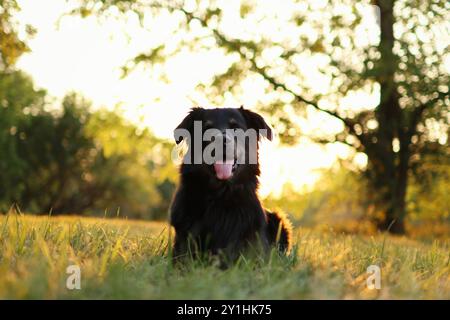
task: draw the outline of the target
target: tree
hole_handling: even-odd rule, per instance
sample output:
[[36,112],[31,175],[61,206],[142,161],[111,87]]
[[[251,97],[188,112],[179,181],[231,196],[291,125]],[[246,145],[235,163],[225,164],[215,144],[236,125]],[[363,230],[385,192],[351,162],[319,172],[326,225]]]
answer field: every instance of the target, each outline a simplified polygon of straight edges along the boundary
[[[419,1],[415,0],[338,1],[318,2],[313,0],[284,3],[285,9],[280,12],[277,5],[267,7],[256,1],[243,1],[237,10],[229,5],[225,11],[216,1],[140,1],[118,0],[114,1],[80,0],[80,8],[74,13],[103,15],[118,12],[135,12],[142,18],[172,12],[174,37],[167,43],[156,45],[147,53],[140,54],[125,67],[126,72],[143,62],[155,66],[182,51],[219,50],[229,62],[224,72],[214,74],[211,81],[200,87],[215,102],[228,90],[238,96],[242,84],[247,80],[260,81],[267,95],[261,101],[261,111],[271,114],[277,121],[279,131],[285,142],[293,142],[298,135],[292,118],[312,109],[339,122],[341,130],[313,138],[324,143],[341,143],[367,156],[366,176],[371,187],[368,193],[377,209],[372,217],[380,230],[388,230],[393,233],[403,233],[406,213],[405,197],[408,184],[408,176],[414,163],[420,163],[422,154],[430,143],[446,144],[447,139],[449,94],[448,85],[450,79],[444,63],[448,55],[448,41],[443,40],[449,34],[450,4],[444,0]],[[373,99],[361,99],[357,108],[344,105],[347,97],[362,92]],[[311,83],[311,77],[318,77],[318,81]],[[368,26],[371,17],[374,22]]]
[[[167,142],[156,138],[147,130],[143,130],[128,122],[117,112],[104,110],[92,111],[90,103],[76,94],[68,94],[59,105],[51,105],[45,90],[38,90],[29,76],[16,69],[15,64],[20,55],[29,50],[24,39],[19,36],[22,32],[22,26],[13,17],[20,9],[15,0],[0,0],[0,214],[8,211],[16,203],[23,211],[39,214],[77,213],[103,214],[106,209],[116,210],[120,207],[121,214],[132,217],[160,219],[166,217],[169,201],[174,188],[175,168],[170,160],[171,147]],[[25,26],[26,34],[30,35],[35,31],[29,26]]]
[[[31,119],[31,115],[37,112],[43,107],[44,103],[45,91],[34,89],[32,80],[22,72],[18,71],[11,71],[4,73],[0,72],[0,210],[8,210],[2,205],[10,206],[14,199],[18,198],[24,187],[23,181],[27,178],[23,174],[27,163],[20,157],[18,144],[23,138],[19,128]],[[1,203],[5,199],[10,199],[11,201],[7,203]]]
[[[21,55],[29,50],[24,39],[19,38],[19,24],[14,18],[14,14],[20,10],[16,0],[0,0],[0,198],[6,198],[10,199],[16,197],[23,186],[18,180],[25,165],[18,156],[16,140],[14,137],[17,133],[18,124],[26,117],[24,111],[28,113],[34,112],[42,106],[44,102],[45,90],[35,90],[32,80],[27,75],[20,71],[16,71],[14,67],[17,60]],[[27,34],[31,35],[35,32],[32,27],[27,25],[25,28]]]
[[17,125],[16,134],[8,137],[17,148],[17,159],[6,163],[5,174],[11,173],[11,168],[17,160],[21,163],[20,168],[2,180],[8,187],[9,193],[0,194],[0,210],[5,211],[14,203],[18,204],[24,212],[63,214],[101,214],[109,210],[115,214],[118,209],[122,215],[130,217],[160,219],[166,215],[169,201],[165,191],[174,189],[175,168],[169,160],[171,149],[167,143],[156,138],[147,130],[141,130],[134,125],[129,123],[117,112],[103,110],[91,111],[90,103],[78,95],[70,94],[64,98],[61,108],[56,108],[51,112],[41,109],[20,119]]

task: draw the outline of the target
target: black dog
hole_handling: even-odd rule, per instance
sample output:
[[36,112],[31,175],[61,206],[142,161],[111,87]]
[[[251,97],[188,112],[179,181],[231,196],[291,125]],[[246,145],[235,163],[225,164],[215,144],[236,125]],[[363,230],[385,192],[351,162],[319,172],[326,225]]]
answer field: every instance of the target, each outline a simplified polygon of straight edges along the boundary
[[[249,142],[245,141],[245,149],[233,147],[232,156],[227,156],[209,164],[202,160],[196,163],[183,163],[180,169],[181,181],[171,207],[171,223],[176,232],[173,253],[175,259],[185,256],[203,254],[222,255],[233,262],[243,251],[257,247],[268,253],[271,246],[275,246],[282,252],[288,252],[291,246],[291,223],[282,215],[264,210],[257,196],[259,165],[257,161],[257,142],[256,140],[256,163],[249,163]],[[193,159],[211,143],[194,135],[199,133],[203,134],[209,129],[215,129],[223,135],[224,149],[230,140],[226,133],[240,129],[246,133],[249,128],[258,131],[258,141],[262,135],[272,141],[272,131],[261,116],[242,107],[213,109],[193,108],[176,129],[183,129],[190,134],[188,154]],[[175,138],[178,145],[185,137],[179,135],[175,129]],[[202,130],[194,133],[194,123],[202,125]],[[246,161],[237,162],[239,157]]]

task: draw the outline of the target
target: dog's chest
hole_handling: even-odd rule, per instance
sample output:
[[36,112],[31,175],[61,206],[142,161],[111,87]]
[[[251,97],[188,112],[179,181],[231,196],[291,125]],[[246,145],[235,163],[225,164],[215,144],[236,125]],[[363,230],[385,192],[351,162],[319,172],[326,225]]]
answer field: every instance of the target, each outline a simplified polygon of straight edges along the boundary
[[220,246],[225,245],[230,242],[237,242],[254,237],[260,232],[264,218],[263,212],[259,202],[251,202],[247,200],[247,202],[231,201],[218,198],[211,198],[206,201],[203,214],[200,215],[193,227],[198,235],[203,238],[208,239],[213,244]]

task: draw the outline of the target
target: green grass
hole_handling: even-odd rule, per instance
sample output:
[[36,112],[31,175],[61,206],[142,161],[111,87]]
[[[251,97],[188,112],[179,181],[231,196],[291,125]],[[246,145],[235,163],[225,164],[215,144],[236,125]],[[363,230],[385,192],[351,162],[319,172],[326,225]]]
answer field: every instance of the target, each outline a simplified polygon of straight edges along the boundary
[[[168,227],[162,223],[70,217],[45,217],[11,215],[0,216],[0,299],[9,299],[249,299],[384,299],[425,298],[450,299],[450,242],[446,241],[424,243],[402,238],[394,238],[387,236],[367,237],[343,235],[300,229],[296,231],[296,250],[287,258],[272,257],[267,263],[241,260],[237,265],[224,271],[210,265],[193,262],[182,268],[174,268],[167,257]],[[81,269],[81,290],[67,290],[66,285],[66,267],[73,264],[79,265]],[[382,275],[381,290],[370,290],[366,288],[367,267],[373,264],[381,266]]]

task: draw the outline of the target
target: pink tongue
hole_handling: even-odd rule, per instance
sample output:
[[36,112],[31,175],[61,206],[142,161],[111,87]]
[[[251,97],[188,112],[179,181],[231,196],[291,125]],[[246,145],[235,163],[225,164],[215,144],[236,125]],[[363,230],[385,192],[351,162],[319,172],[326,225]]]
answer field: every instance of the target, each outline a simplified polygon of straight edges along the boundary
[[214,168],[216,173],[217,178],[221,180],[225,180],[229,179],[232,175],[232,170],[234,161],[232,159],[231,161],[227,161],[224,163],[220,161],[218,161],[214,164]]

